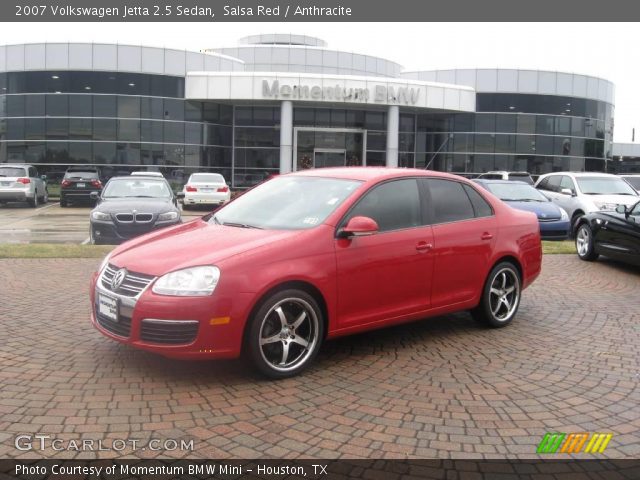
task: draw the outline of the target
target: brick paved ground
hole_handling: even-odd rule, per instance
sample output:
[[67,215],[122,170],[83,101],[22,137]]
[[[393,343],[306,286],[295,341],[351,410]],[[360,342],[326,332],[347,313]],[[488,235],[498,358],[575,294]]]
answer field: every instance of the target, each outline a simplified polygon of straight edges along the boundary
[[[104,338],[89,325],[88,280],[97,260],[0,260],[0,457],[43,456],[94,458],[127,455],[145,458],[160,456],[216,458],[300,457],[475,458],[533,457],[536,446],[546,431],[576,432],[595,431],[615,433],[604,456],[640,458],[640,270],[605,261],[589,264],[570,256],[546,256],[542,278],[525,293],[516,322],[504,330],[489,330],[479,327],[464,313],[343,339],[325,344],[314,367],[300,377],[277,382],[265,381],[236,361],[187,363],[175,361],[131,349]],[[46,451],[22,453],[13,448],[16,434],[45,433],[65,440],[102,439],[107,446],[114,439],[194,439],[194,451],[151,451],[147,449],[86,453]]]

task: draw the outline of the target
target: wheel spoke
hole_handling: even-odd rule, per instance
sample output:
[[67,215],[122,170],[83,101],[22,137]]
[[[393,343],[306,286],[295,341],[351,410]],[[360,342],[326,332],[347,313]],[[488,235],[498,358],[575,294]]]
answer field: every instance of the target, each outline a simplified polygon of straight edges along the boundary
[[492,314],[496,317],[499,310],[502,303],[500,299],[496,304],[494,309],[493,307],[492,310]]
[[498,297],[501,293],[500,290],[495,288],[491,288],[490,292],[494,295],[498,295]]
[[260,345],[264,345],[274,343],[281,341],[281,339],[279,335],[274,335],[274,336],[263,338],[260,339]]
[[505,291],[505,294],[509,294],[513,292],[515,290],[515,286],[510,286],[512,287],[508,287]]
[[299,345],[300,345],[306,349],[308,348],[309,342],[301,337],[296,337],[291,341],[293,342]]
[[505,272],[503,272],[501,273],[502,281],[502,285],[501,287],[503,291],[506,287],[507,281],[507,277]]
[[281,361],[279,365],[281,366],[285,366],[289,353],[289,343],[284,343],[283,341],[283,348],[282,357]]
[[294,322],[291,326],[292,326],[294,331],[300,326],[305,319],[306,319],[307,315],[305,311],[302,311],[302,312]]
[[286,328],[288,325],[285,314],[281,307],[280,306],[275,309],[275,311],[279,318],[281,323],[282,328]]

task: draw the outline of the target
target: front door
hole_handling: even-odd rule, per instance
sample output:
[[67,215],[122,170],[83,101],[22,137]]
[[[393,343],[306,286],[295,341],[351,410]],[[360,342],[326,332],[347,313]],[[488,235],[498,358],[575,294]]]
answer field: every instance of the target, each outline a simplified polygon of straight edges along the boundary
[[346,165],[346,149],[314,149],[314,159],[313,166],[314,168],[337,167],[342,167]]

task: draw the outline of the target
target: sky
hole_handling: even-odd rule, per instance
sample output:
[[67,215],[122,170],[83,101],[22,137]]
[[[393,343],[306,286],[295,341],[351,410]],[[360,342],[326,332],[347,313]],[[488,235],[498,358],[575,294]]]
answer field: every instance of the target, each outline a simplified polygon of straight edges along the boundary
[[106,23],[46,23],[34,24],[0,23],[0,44],[31,43],[45,41],[102,42],[157,46],[192,50],[235,45],[240,37],[261,33],[295,33],[319,37],[327,41],[329,48],[383,57],[401,64],[407,71],[458,68],[515,68],[559,71],[597,76],[612,81],[615,85],[615,119],[614,142],[631,142],[633,127],[638,130],[635,143],[640,143],[640,63],[637,58],[640,24],[636,23],[333,23]]

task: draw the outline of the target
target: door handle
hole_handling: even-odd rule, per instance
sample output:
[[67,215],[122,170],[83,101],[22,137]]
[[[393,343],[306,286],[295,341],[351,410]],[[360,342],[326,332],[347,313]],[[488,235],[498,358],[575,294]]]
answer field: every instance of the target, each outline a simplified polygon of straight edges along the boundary
[[494,237],[493,236],[492,234],[488,232],[484,232],[481,236],[481,240],[490,240]]
[[433,247],[433,245],[424,241],[423,241],[416,244],[416,250],[419,251],[428,251],[432,249]]

